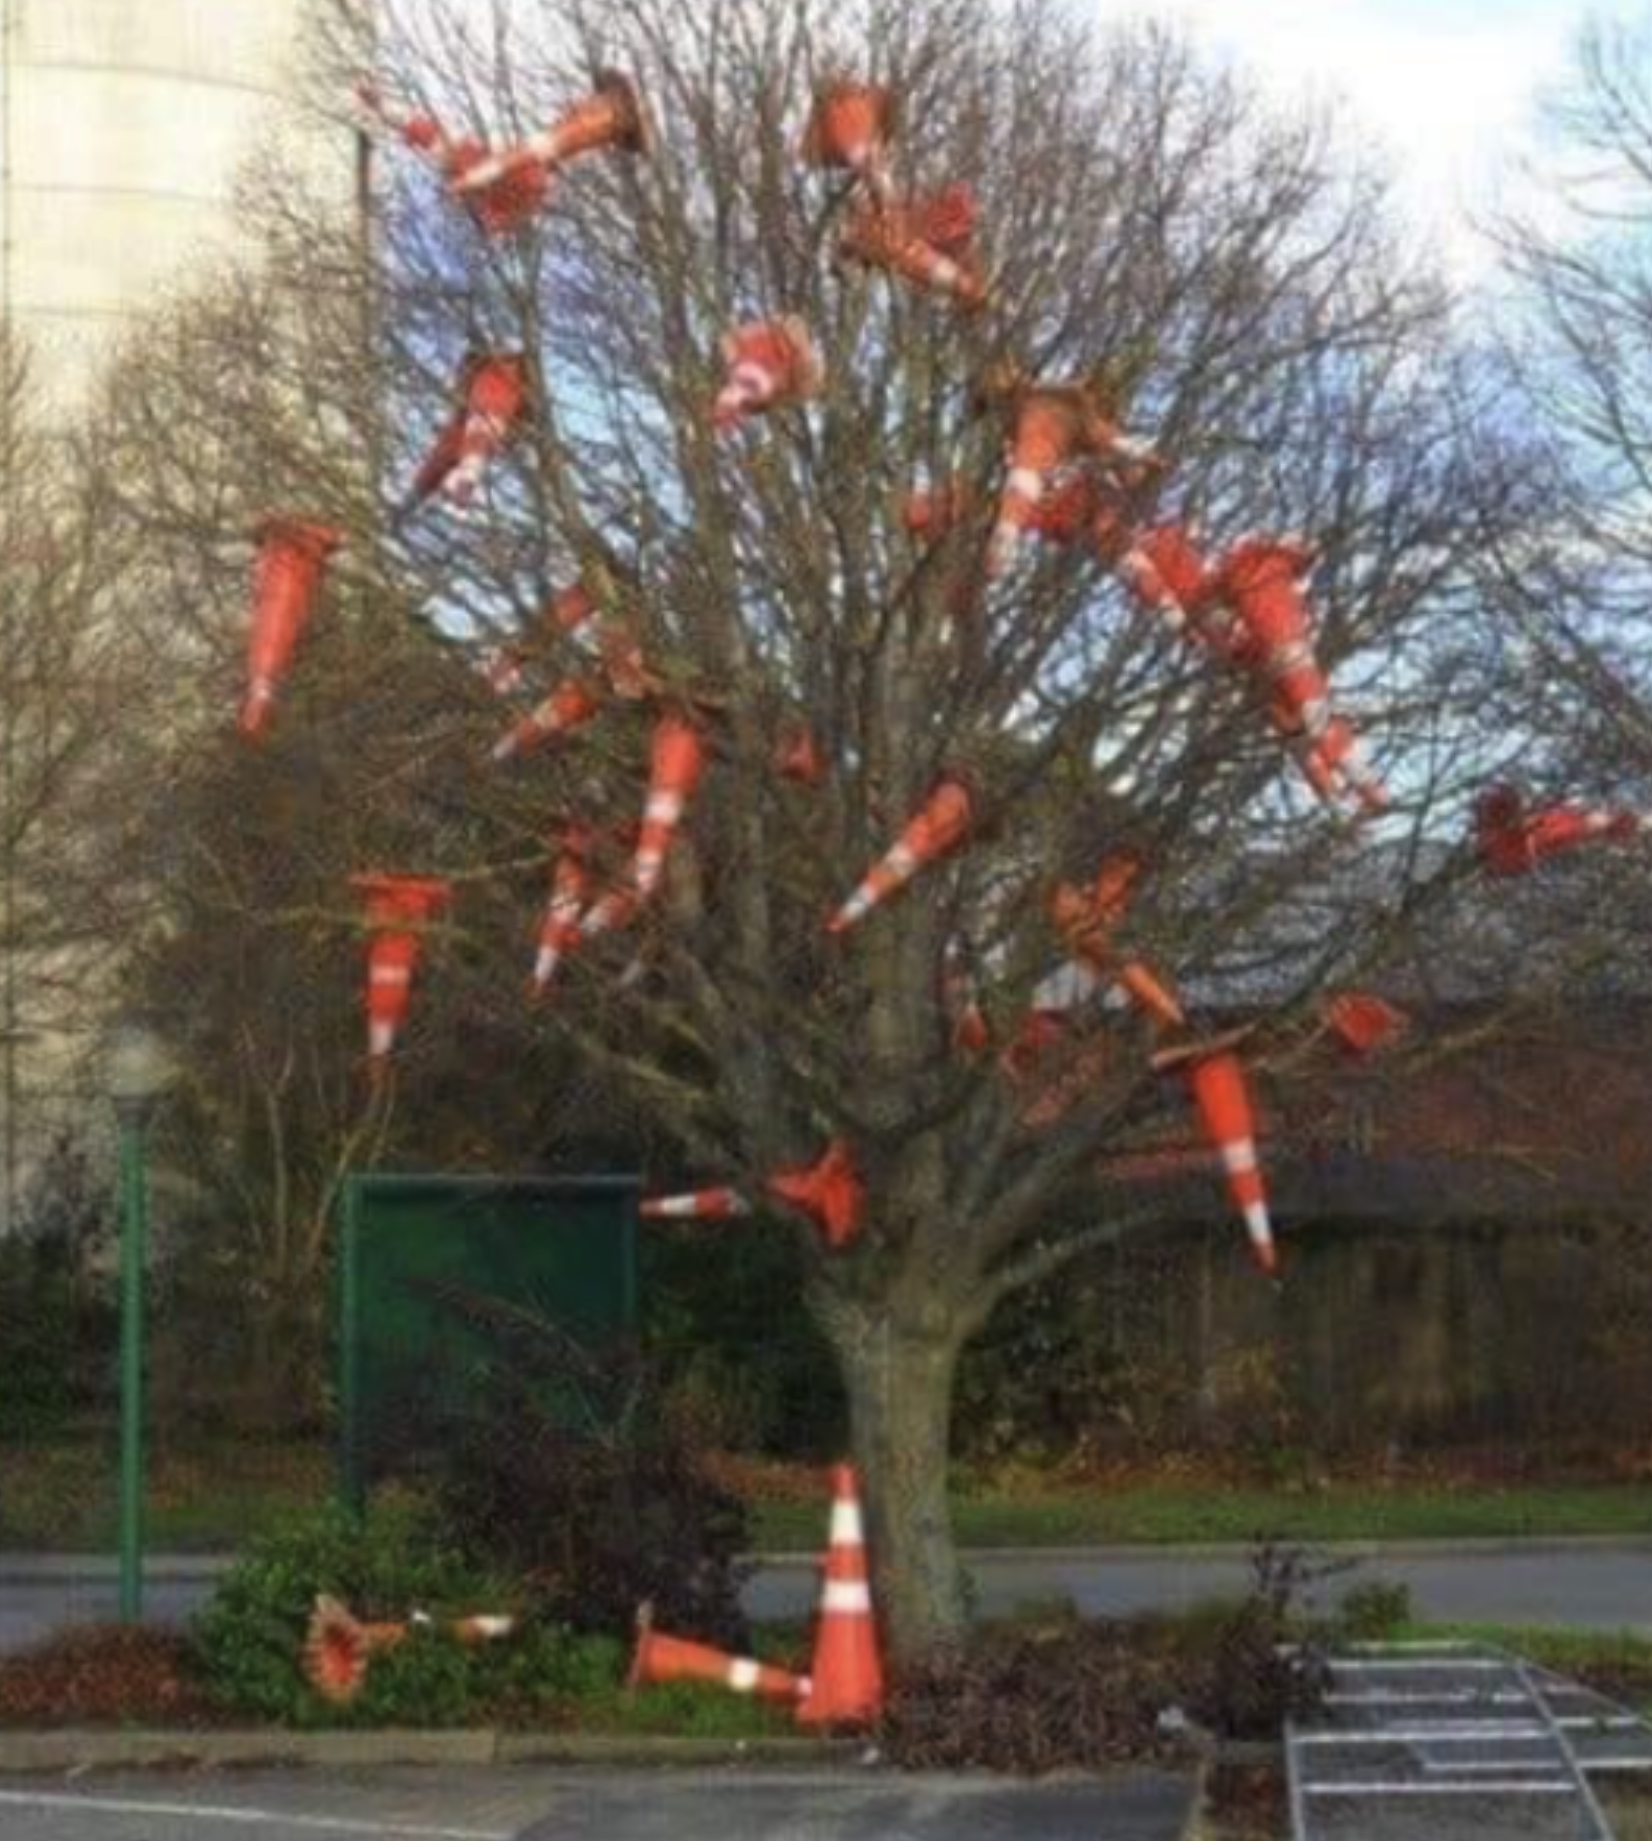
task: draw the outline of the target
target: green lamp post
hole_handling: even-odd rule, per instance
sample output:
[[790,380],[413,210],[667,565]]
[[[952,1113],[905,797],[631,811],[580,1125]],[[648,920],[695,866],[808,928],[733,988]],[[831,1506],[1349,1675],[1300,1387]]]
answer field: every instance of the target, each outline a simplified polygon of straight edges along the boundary
[[115,1111],[119,1137],[120,1341],[119,1617],[136,1623],[142,1614],[142,1586],[145,1281],[148,1231],[147,1139],[157,1108],[172,1078],[173,1066],[167,1046],[149,1025],[136,1017],[120,1020],[110,1032],[105,1055],[105,1086]]

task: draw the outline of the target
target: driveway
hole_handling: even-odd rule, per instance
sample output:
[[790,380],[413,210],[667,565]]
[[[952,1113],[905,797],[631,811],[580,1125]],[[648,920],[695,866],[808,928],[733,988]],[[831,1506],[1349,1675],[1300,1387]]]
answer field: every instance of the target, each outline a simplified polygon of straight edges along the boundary
[[1177,1841],[1187,1821],[1193,1790],[1191,1777],[1156,1772],[1030,1784],[992,1778],[900,1776],[873,1771],[614,1772],[534,1767],[353,1772],[264,1772],[220,1777],[145,1775],[67,1783],[0,1779],[0,1832],[7,1841],[327,1841],[664,1841],[1097,1841]]

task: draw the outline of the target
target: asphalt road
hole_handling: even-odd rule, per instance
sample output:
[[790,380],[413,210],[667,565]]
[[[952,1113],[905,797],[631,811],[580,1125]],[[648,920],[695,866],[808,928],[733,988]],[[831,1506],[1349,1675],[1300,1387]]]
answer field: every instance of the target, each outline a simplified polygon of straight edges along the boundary
[[[1417,1614],[1433,1618],[1636,1630],[1652,1636],[1652,1540],[1645,1543],[1491,1543],[1460,1548],[1409,1546],[1369,1552],[1330,1592],[1373,1579],[1405,1583]],[[1057,1598],[1068,1598],[1086,1615],[1124,1615],[1151,1609],[1173,1609],[1244,1590],[1248,1578],[1243,1553],[1197,1554],[1119,1548],[1085,1553],[976,1554],[967,1560],[981,1613],[994,1616]],[[115,1613],[114,1585],[108,1569],[0,1557],[0,1651],[19,1648],[66,1622],[106,1619]],[[801,1563],[765,1566],[751,1581],[746,1593],[749,1609],[760,1617],[803,1617],[813,1610],[817,1576],[811,1564]],[[211,1592],[211,1566],[158,1563],[147,1594],[147,1613],[158,1621],[180,1621]]]
[[76,1782],[0,1779],[0,1834],[8,1841],[327,1841],[661,1841],[1097,1841],[1176,1841],[1186,1823],[1193,1788],[1190,1778],[1164,1773],[1132,1773],[1109,1779],[1026,1784],[997,1779],[885,1775],[878,1772],[613,1772],[526,1767],[467,1769],[113,1776]]

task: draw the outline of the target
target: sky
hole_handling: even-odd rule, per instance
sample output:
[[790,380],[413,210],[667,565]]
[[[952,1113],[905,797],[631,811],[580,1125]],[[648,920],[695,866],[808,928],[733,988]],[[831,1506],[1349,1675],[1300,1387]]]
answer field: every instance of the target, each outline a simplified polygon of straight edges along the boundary
[[[1522,200],[1521,163],[1531,153],[1536,106],[1542,92],[1565,81],[1575,37],[1592,10],[1581,0],[1157,0],[1140,10],[1184,21],[1197,42],[1233,59],[1281,96],[1310,96],[1334,107],[1339,125],[1382,150],[1397,178],[1406,212],[1441,243],[1441,255],[1466,280],[1488,267],[1491,252],[1474,226],[1476,218]],[[1115,0],[1080,0],[1102,18],[1117,17]]]

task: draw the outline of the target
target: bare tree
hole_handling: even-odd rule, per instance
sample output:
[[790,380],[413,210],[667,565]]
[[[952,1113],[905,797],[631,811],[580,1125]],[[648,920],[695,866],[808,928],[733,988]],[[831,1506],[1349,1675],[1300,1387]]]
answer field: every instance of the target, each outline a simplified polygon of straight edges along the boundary
[[[520,138],[617,66],[646,101],[648,154],[587,159],[553,178],[545,210],[515,237],[488,235],[410,153],[382,153],[371,246],[273,167],[256,188],[265,259],[152,341],[121,374],[98,426],[140,533],[226,709],[251,520],[270,509],[326,518],[352,535],[271,748],[361,749],[361,804],[294,820],[347,838],[356,862],[443,868],[461,881],[450,944],[428,977],[462,992],[463,1027],[565,1044],[672,1141],[681,1166],[762,1202],[772,1175],[840,1143],[865,1186],[864,1231],[837,1249],[798,1211],[770,1203],[809,1248],[808,1302],[837,1353],[868,1490],[880,1601],[901,1654],[954,1633],[963,1605],[946,1504],[948,1425],[958,1353],[1004,1298],[1162,1215],[1146,1192],[1126,1209],[1095,1185],[1096,1159],[1187,1111],[1183,1085],[1152,1072],[1153,1024],[1096,991],[1069,1004],[1062,1044],[1043,1059],[1003,1058],[1069,951],[1046,917],[1052,879],[1085,883],[1124,846],[1146,861],[1127,936],[1209,1024],[1243,1008],[1257,1023],[1246,1058],[1281,1084],[1311,1079],[1314,999],[1414,933],[1428,900],[1420,842],[1476,770],[1447,666],[1472,613],[1470,554],[1499,514],[1495,427],[1464,383],[1444,298],[1385,230],[1380,186],[1341,160],[1321,124],[1278,116],[1158,31],[1088,35],[1052,6],[870,0],[849,14],[810,0],[641,0],[626,9],[419,11],[371,47],[339,28],[332,94],[373,54],[381,105],[493,143]],[[1140,610],[1120,582],[1116,546],[1027,542],[1013,569],[986,570],[1017,391],[1070,380],[1154,442],[1159,469],[1120,449],[1094,479],[1123,528],[1196,518],[1218,548],[1248,529],[1310,531],[1319,546],[1317,646],[1388,776],[1395,807],[1375,831],[1326,811],[1302,783],[1255,684]],[[975,189],[991,302],[973,314],[839,255],[858,189],[796,156],[811,96],[847,69],[898,97],[897,186]],[[640,814],[651,737],[663,711],[695,723],[712,755],[660,892],[614,934],[590,939],[537,1011],[521,998],[547,827],[572,818],[609,828]],[[406,489],[468,353],[527,354],[528,415],[464,519]],[[724,332],[791,314],[810,328],[825,374],[817,399],[718,431]],[[487,753],[507,714],[472,668],[504,641],[522,643],[529,700],[576,674],[603,705],[574,742],[496,767]],[[969,810],[962,844],[853,929],[823,924],[941,780]],[[541,621],[552,595],[578,581],[641,657],[617,672]],[[989,1046],[960,1053],[950,992],[960,963],[976,983]],[[902,498],[923,481],[958,517],[938,543],[906,529]],[[332,910],[257,917],[347,935],[343,890]],[[805,737],[823,772],[776,770]]]

